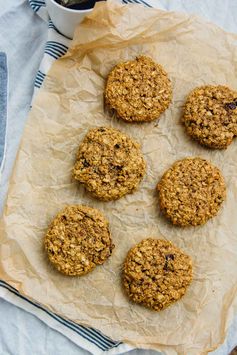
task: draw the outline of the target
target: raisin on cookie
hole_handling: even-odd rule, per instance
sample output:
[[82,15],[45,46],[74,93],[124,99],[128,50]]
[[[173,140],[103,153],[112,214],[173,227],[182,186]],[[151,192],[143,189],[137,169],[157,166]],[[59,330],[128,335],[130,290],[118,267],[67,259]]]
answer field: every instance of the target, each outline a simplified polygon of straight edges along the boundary
[[166,72],[161,65],[154,62],[151,58],[145,56],[141,56],[133,60],[121,63],[115,66],[109,74],[105,90],[105,101],[109,108],[115,111],[117,116],[128,122],[134,122],[151,121],[159,117],[168,107],[172,98],[172,91],[171,82]]
[[156,311],[160,311],[166,308],[180,299],[185,293],[192,280],[192,263],[191,258],[167,240],[149,238],[143,240],[129,251],[123,266],[123,282],[126,292],[131,300],[135,302],[143,305]]
[[106,127],[91,129],[87,134],[79,147],[77,158],[73,171],[73,175],[75,179],[85,186],[86,189],[95,197],[104,201],[114,200],[119,198],[126,194],[134,191],[138,186],[145,173],[146,165],[139,144],[128,136],[117,129]]
[[237,134],[237,92],[225,86],[217,85],[219,86],[206,85],[208,86],[202,86],[195,89],[189,94],[184,109],[184,113],[182,119],[188,134],[194,139],[206,147],[218,149],[226,149],[233,139]]
[[114,246],[111,239],[108,222],[100,211],[96,209],[82,205],[71,205],[64,208],[53,220],[48,230],[44,239],[44,246],[50,261],[58,271],[66,275],[73,276],[81,276],[93,270],[96,266],[104,263],[110,255]]
[[159,194],[159,200],[160,208],[173,224],[181,226],[195,226],[204,224],[209,219],[217,214],[226,195],[226,189],[224,179],[219,169],[204,159],[197,157],[193,158],[187,158],[176,162],[163,176],[157,186]]

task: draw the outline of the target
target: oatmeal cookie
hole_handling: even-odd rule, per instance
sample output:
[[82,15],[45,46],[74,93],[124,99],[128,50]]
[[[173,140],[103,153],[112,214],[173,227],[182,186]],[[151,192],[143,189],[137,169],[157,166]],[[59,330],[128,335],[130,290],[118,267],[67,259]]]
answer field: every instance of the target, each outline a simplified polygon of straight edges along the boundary
[[143,240],[129,251],[124,263],[123,272],[123,283],[126,291],[130,299],[135,302],[143,305],[156,311],[162,310],[179,300],[185,293],[192,280],[192,263],[191,258],[176,247],[169,241],[158,239],[149,238]]
[[44,239],[44,246],[50,260],[57,270],[66,275],[73,276],[80,276],[86,274],[94,269],[98,265],[103,264],[110,255],[114,246],[111,239],[108,222],[100,211],[96,209],[81,205],[71,205],[66,207],[55,217],[50,226]]
[[116,129],[105,127],[101,127],[90,130],[85,137],[79,148],[75,165],[73,171],[74,178],[84,185],[87,190],[91,192],[93,196],[101,200],[107,201],[117,199],[128,193],[130,193],[137,187],[145,173],[145,162],[139,144],[125,134]]
[[195,89],[189,94],[184,109],[184,114],[182,120],[186,128],[187,133],[201,144],[210,148],[225,149],[232,141],[237,134],[237,92],[234,91],[225,86],[214,86],[209,85],[205,86],[202,86]]
[[187,158],[176,162],[163,176],[157,187],[159,194],[159,201],[161,210],[163,210],[166,216],[171,220],[173,224],[181,226],[195,226],[204,224],[209,219],[216,215],[219,210],[221,205],[225,198],[226,194],[226,189],[224,179],[220,171],[206,160],[198,157],[193,158]]
[[140,56],[134,60],[121,63],[115,66],[111,72],[109,73],[105,90],[105,101],[108,106],[116,112],[119,117],[129,122],[135,122],[150,121],[159,117],[168,107],[172,98],[172,91],[171,82],[162,66],[154,62],[151,58],[144,56]]

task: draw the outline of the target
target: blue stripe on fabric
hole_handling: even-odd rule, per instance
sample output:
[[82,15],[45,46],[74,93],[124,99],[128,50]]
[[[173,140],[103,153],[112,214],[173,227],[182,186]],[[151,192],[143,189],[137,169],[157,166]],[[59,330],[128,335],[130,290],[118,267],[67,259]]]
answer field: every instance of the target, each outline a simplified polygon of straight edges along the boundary
[[46,74],[45,74],[39,70],[38,70],[35,80],[35,81],[34,85],[39,88],[40,88],[46,76]]
[[34,86],[38,87],[39,88],[42,86],[43,80],[41,81],[35,80]]
[[35,6],[33,5],[38,5],[45,6],[45,1],[37,0],[29,0],[30,5]]
[[138,1],[148,7],[152,8],[152,6],[143,0],[138,0]]
[[136,3],[138,4],[145,5],[147,7],[153,7],[144,1],[142,0],[124,0],[122,1],[126,4],[130,3],[132,4]]
[[55,47],[54,45],[46,44],[45,49],[50,50],[55,54],[59,54],[63,55],[68,51],[62,48]]
[[37,83],[42,84],[44,80],[44,78],[38,77],[35,78],[35,83]]
[[45,52],[47,49],[47,51],[52,53],[58,56],[59,57],[61,57],[66,53],[58,49],[53,48],[49,46],[46,47],[45,48]]
[[[34,85],[34,87],[39,88],[41,88],[41,85],[40,85],[35,82]],[[33,106],[30,106],[30,110],[32,107]]]
[[42,72],[39,70],[38,71],[37,76],[40,77],[45,78],[46,74]]
[[56,28],[52,21],[53,20],[49,20],[48,27],[51,28]]
[[39,8],[44,7],[46,6],[45,1],[37,0],[29,0],[29,3],[34,12],[38,13],[37,12],[41,9]]
[[34,85],[38,87],[39,86],[40,88],[43,82],[43,79],[42,81],[36,80],[35,81]]
[[57,55],[57,59],[58,58],[66,53],[68,49],[68,47],[60,43],[53,41],[49,41],[46,43],[45,50],[46,51],[51,52],[55,55]]
[[[3,281],[0,281],[0,286],[3,287],[22,299],[35,306],[45,312],[50,316],[61,323],[77,333],[97,346],[102,350],[105,351],[118,346],[122,343],[118,342],[115,342],[111,340],[109,343],[112,345],[108,347],[108,340],[109,338],[106,337],[101,334],[93,329],[84,327],[76,324],[76,323],[66,320],[59,316],[49,311],[40,305],[40,304],[33,302],[22,295],[14,288]],[[96,335],[92,334],[92,332],[97,334]]]
[[43,77],[44,77],[47,75],[44,73],[40,70],[38,70],[37,75]]
[[47,41],[48,44],[51,44],[55,46],[62,47],[66,50],[68,50],[68,47],[65,45],[61,43],[54,41]]
[[139,0],[131,0],[133,1],[129,0],[127,0],[131,3],[134,3],[141,4]]
[[49,20],[49,24],[48,27],[49,29],[53,29],[55,31],[59,34],[62,35],[59,31],[55,26],[51,20]]
[[[122,342],[118,342],[114,341],[111,339],[107,337],[95,329],[93,328],[89,328],[91,334],[92,332],[96,338],[97,337],[103,338],[103,340],[109,347],[110,348],[118,346]],[[79,326],[84,329],[86,331],[88,331],[88,327],[85,327],[81,325]],[[75,324],[74,321],[73,324]]]
[[48,41],[46,44],[44,52],[50,55],[54,58],[57,59],[64,55],[67,52],[68,48],[68,47],[60,43],[53,41]]
[[39,5],[33,5],[32,8],[34,11],[35,12],[37,13],[40,9],[42,7]]
[[60,55],[55,55],[51,52],[53,51],[45,50],[45,53],[56,59],[58,59],[62,56]]

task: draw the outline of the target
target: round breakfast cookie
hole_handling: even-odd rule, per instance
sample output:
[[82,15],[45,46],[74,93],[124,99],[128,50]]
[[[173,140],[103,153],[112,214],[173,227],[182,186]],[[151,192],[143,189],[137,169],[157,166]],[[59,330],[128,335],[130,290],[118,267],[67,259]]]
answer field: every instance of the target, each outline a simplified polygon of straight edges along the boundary
[[185,293],[192,280],[192,263],[191,258],[176,247],[169,241],[157,239],[149,238],[143,240],[129,251],[124,263],[123,272],[123,283],[126,291],[130,299],[135,302],[143,305],[156,311],[162,310],[179,300]]
[[111,72],[109,73],[105,90],[105,101],[108,106],[116,112],[118,116],[126,121],[131,122],[151,121],[159,117],[168,107],[172,98],[172,89],[170,80],[162,66],[154,62],[151,58],[144,56],[140,56],[134,60],[121,63],[115,66]]
[[130,193],[137,187],[145,173],[146,166],[139,144],[125,134],[115,129],[107,127],[101,127],[99,128],[91,129],[87,134],[79,147],[77,158],[73,171],[74,178],[84,185],[87,190],[91,192],[93,196],[101,200],[107,201],[117,199],[128,193]]
[[207,222],[207,220],[216,215],[219,210],[221,205],[225,198],[226,194],[226,189],[224,179],[219,169],[214,166],[204,159],[197,157],[195,158],[187,158],[176,162],[163,176],[157,186],[159,193],[159,201],[161,210],[163,210],[166,216],[171,220],[173,224],[181,226],[194,226],[201,225]]
[[111,239],[108,222],[99,210],[89,207],[81,205],[71,205],[66,207],[55,217],[50,226],[44,239],[44,245],[50,261],[55,266],[57,270],[66,275],[73,276],[80,276],[86,274],[94,269],[98,265],[103,264],[110,255],[114,246]]
[[234,91],[225,86],[213,86],[210,85],[206,86],[202,86],[195,89],[190,93],[185,104],[184,113],[182,120],[186,128],[187,133],[201,144],[210,148],[225,149],[232,141],[237,134],[237,92]]

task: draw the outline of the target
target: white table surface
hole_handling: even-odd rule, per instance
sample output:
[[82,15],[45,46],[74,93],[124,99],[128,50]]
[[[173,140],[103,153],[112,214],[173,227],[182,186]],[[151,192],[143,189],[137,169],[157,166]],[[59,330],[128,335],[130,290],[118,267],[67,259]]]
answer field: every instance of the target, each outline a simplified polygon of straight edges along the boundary
[[[0,51],[5,51],[8,57],[9,75],[9,95],[8,118],[7,147],[6,159],[0,189],[0,208],[2,209],[7,189],[7,183],[10,175],[29,109],[33,92],[34,79],[43,55],[44,46],[47,36],[47,24],[34,15],[26,0],[0,0]],[[85,355],[90,353],[81,349],[62,335],[46,325],[36,317],[9,303],[0,298],[0,355],[80,355]],[[199,15],[217,24],[226,30],[237,33],[237,0],[150,0],[155,4],[159,3],[160,8],[168,10],[175,10]],[[212,354],[219,355],[227,355],[237,343],[237,318],[235,324],[231,327],[228,337],[224,345]],[[156,351],[130,351],[130,355],[156,355]]]

